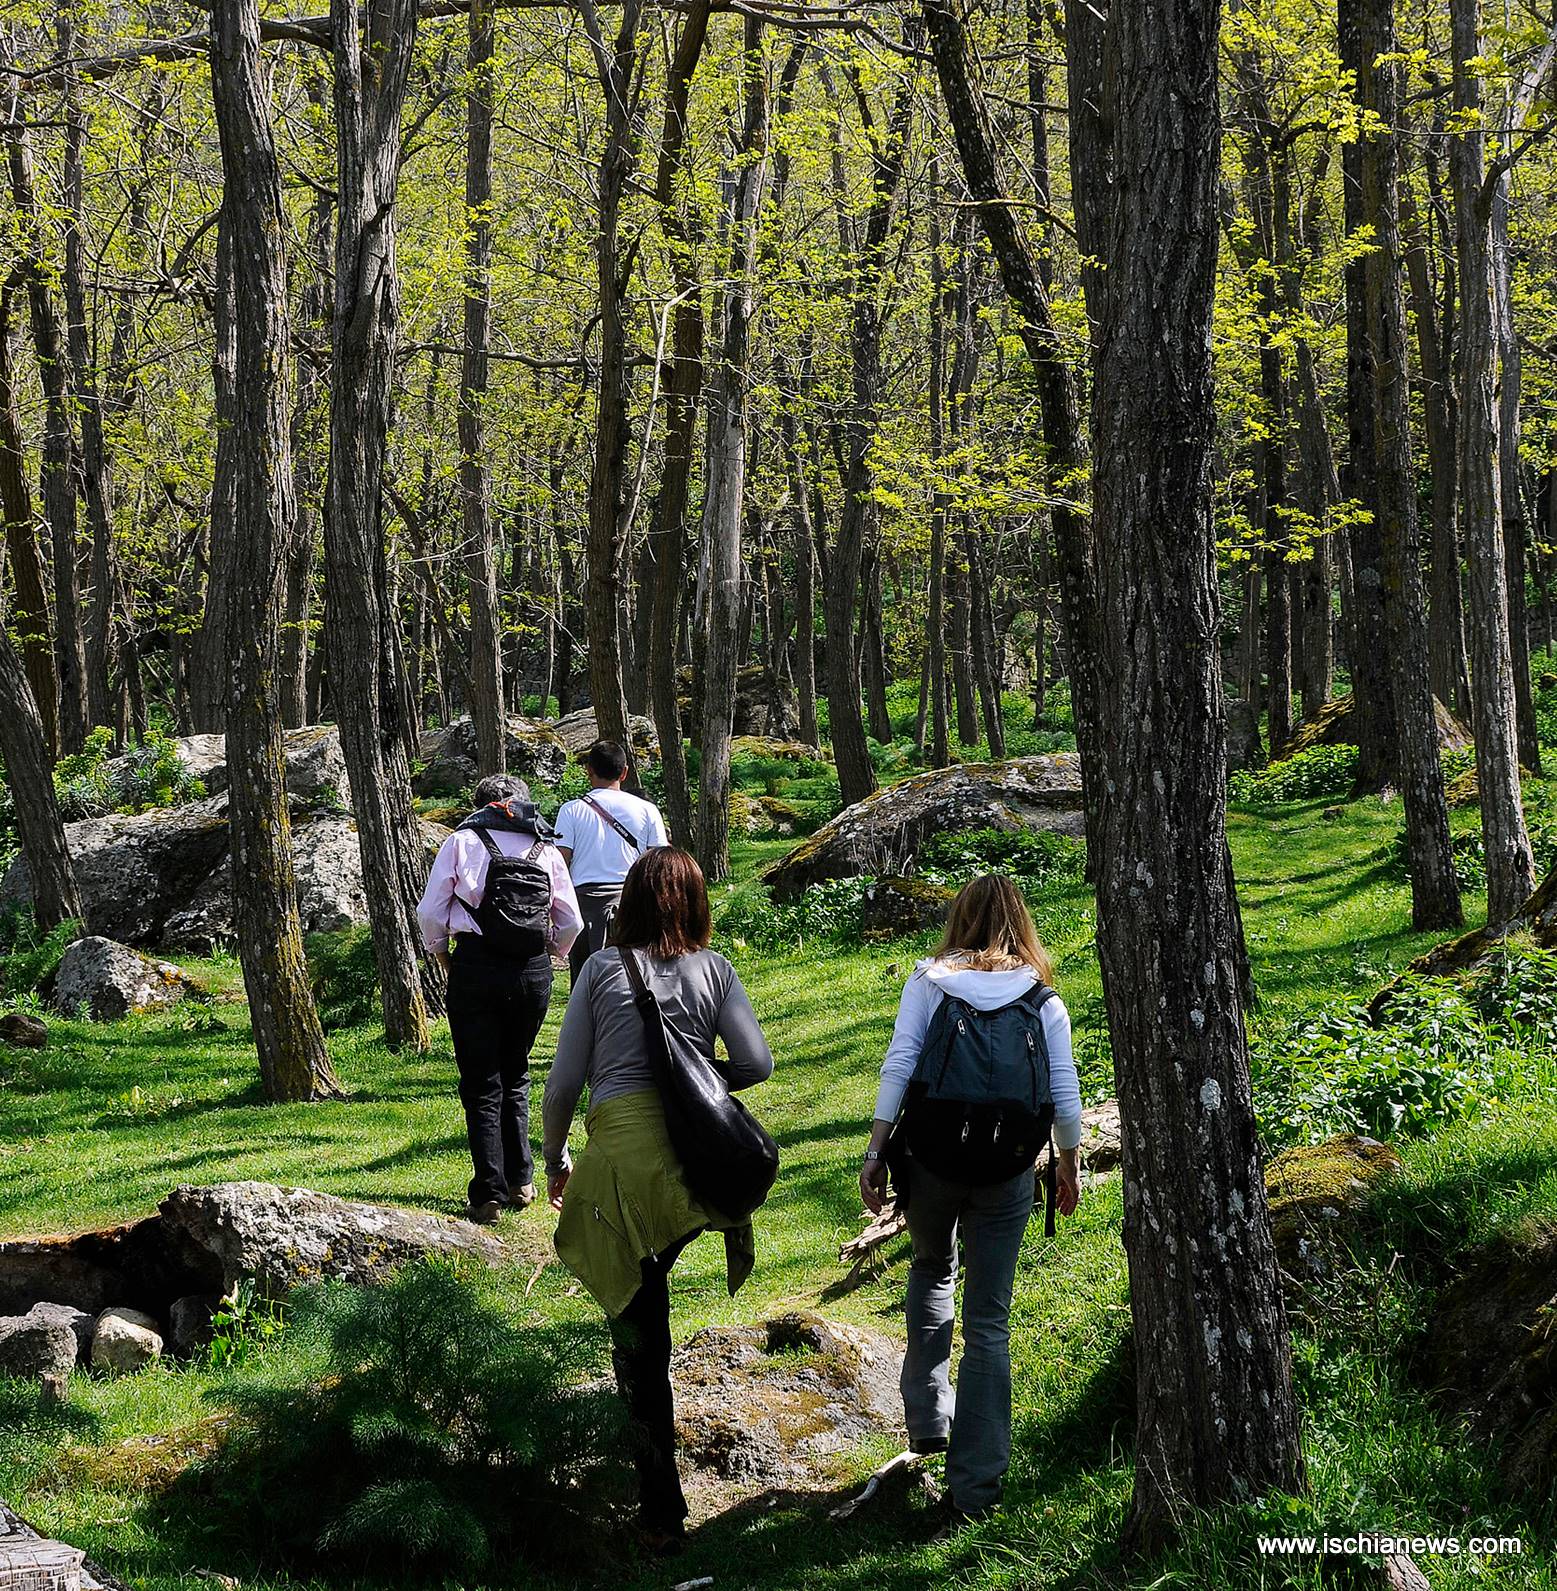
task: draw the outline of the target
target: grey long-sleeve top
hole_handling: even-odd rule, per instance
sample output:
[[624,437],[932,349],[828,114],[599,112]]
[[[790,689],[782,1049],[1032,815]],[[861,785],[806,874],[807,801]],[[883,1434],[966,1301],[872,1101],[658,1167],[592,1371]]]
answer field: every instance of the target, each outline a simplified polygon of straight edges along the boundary
[[[649,1090],[656,1086],[632,989],[615,947],[590,955],[570,996],[543,1098],[544,1160],[548,1174],[556,1175],[568,1167],[567,1137],[583,1089],[587,1084],[592,1105],[625,1094]],[[730,962],[716,951],[702,950],[666,961],[635,951],[647,984],[657,998],[667,1026],[711,1056],[716,1038],[723,1041],[728,1060],[723,1069],[732,1091],[765,1081],[773,1072],[773,1057],[742,983]]]

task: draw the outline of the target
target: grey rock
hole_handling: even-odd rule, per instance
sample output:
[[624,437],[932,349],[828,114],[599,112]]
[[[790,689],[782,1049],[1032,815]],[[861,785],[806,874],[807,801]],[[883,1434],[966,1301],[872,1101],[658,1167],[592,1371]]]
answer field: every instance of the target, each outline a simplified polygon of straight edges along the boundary
[[1093,1173],[1100,1173],[1116,1169],[1122,1162],[1122,1130],[1118,1100],[1110,1099],[1097,1106],[1087,1108],[1082,1111],[1081,1161],[1086,1170]]
[[[594,708],[582,708],[551,722],[550,726],[570,757],[576,757],[585,751],[600,737]],[[645,716],[629,715],[629,729],[634,755],[656,758],[659,753],[659,742],[653,721]]]
[[468,1255],[497,1264],[507,1255],[499,1239],[462,1221],[412,1210],[348,1201],[320,1193],[254,1182],[239,1182],[206,1187],[179,1187],[159,1207],[165,1243],[181,1251],[200,1256],[202,1273],[220,1277],[220,1290],[225,1292],[243,1278],[252,1278],[263,1295],[280,1296],[299,1284],[330,1276],[361,1284],[377,1283],[405,1262],[432,1255]]
[[187,1358],[200,1351],[210,1342],[212,1317],[219,1300],[217,1295],[185,1295],[173,1302],[168,1311],[168,1345],[174,1354]]
[[58,1375],[68,1375],[77,1362],[79,1347],[76,1334],[69,1324],[30,1313],[23,1316],[0,1317],[0,1376],[34,1379]]
[[95,1323],[94,1315],[69,1304],[44,1301],[33,1305],[24,1318],[67,1327],[76,1337],[79,1357],[84,1361],[89,1354]]
[[26,1013],[12,1011],[0,1015],[0,1041],[17,1047],[42,1048],[47,1045],[48,1033],[46,1025],[39,1019]]
[[[294,728],[284,732],[283,749],[288,793],[309,802],[349,805],[349,784],[338,730],[333,724]],[[187,773],[203,782],[208,798],[227,792],[231,782],[225,736],[215,732],[181,737],[175,741],[178,758]],[[107,766],[110,774],[123,759],[111,759]]]
[[839,814],[761,875],[777,900],[796,899],[809,885],[832,878],[907,874],[925,841],[940,833],[985,828],[1001,830],[1042,829],[1081,839],[1084,832],[1079,758],[1072,752],[985,764],[970,764],[920,773],[873,794]]
[[93,1368],[114,1374],[131,1373],[161,1356],[164,1344],[158,1322],[146,1313],[120,1306],[106,1310],[98,1317],[91,1345],[91,1363]]
[[[474,726],[469,717],[461,717],[447,726],[426,732],[421,739],[418,754],[424,766],[413,781],[414,794],[424,798],[462,794],[475,784],[480,775]],[[560,782],[567,765],[568,751],[552,726],[511,714],[508,719],[505,759],[508,771],[536,784],[554,785]]]
[[164,1008],[180,1001],[194,987],[180,970],[168,963],[155,961],[124,945],[99,935],[75,941],[68,947],[55,972],[50,997],[53,1008],[67,1016],[84,1009],[94,1021],[111,1021],[139,1011]]
[[827,1320],[811,1313],[796,1313],[758,1324],[704,1329],[673,1353],[671,1372],[675,1387],[678,1444],[693,1473],[693,1486],[735,1483],[740,1489],[818,1483],[839,1457],[869,1438],[901,1429],[902,1407],[898,1386],[902,1350],[884,1333]]
[[1263,766],[1266,760],[1260,730],[1258,713],[1247,699],[1237,698],[1228,700],[1225,705],[1229,773],[1255,769]]

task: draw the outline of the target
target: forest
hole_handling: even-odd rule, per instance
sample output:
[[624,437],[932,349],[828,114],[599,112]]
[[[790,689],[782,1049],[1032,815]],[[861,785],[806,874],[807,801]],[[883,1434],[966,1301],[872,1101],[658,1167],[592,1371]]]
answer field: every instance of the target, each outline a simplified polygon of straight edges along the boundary
[[[524,1584],[1113,1587],[1557,1587],[1557,526],[1557,11],[1529,0],[328,0],[7,0],[0,53],[0,1498],[108,1585]],[[899,1343],[909,1245],[898,1224],[866,1223],[854,1181],[899,990],[970,878],[1004,872],[1026,897],[1069,1009],[1085,1119],[1079,1215],[1023,1242],[1012,1310],[1014,1456],[1002,1511],[959,1535],[932,1532],[926,1466],[893,1467],[896,1411],[818,1443],[749,1388],[680,1416],[695,1528],[673,1574],[612,1532],[619,1489],[605,1331],[553,1253],[546,1201],[478,1235],[369,1287],[345,1259],[226,1271],[188,1334],[151,1250],[202,1196],[265,1184],[451,1223],[465,1171],[444,957],[427,953],[415,911],[434,858],[490,774],[521,776],[545,818],[590,788],[583,753],[598,740],[629,749],[625,788],[652,799],[711,887],[714,945],[739,971],[777,1059],[753,1100],[783,1155],[749,1291],[733,1299],[694,1247],[670,1291],[678,1394],[705,1374],[706,1334],[766,1328],[769,1359],[855,1367]],[[156,1362],[43,1376],[5,1347],[59,1244],[117,1279],[76,1317],[155,1293]],[[556,1053],[561,966],[535,1060]],[[120,984],[79,982],[88,946]]]

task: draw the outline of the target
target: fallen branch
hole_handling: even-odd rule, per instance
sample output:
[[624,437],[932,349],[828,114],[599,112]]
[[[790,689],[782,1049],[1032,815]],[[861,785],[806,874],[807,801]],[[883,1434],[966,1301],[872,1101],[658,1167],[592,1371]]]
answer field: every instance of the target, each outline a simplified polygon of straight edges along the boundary
[[906,1217],[894,1202],[884,1207],[880,1214],[874,1216],[860,1234],[842,1244],[839,1250],[839,1263],[858,1262],[904,1231],[906,1227]]

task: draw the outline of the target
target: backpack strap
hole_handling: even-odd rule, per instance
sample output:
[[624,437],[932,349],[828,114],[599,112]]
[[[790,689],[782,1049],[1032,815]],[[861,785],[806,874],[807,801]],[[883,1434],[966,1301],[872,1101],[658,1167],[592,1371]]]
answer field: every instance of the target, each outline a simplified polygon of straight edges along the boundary
[[496,844],[489,830],[485,827],[475,827],[474,830],[491,858],[496,859],[502,858],[505,854]]
[[637,852],[641,852],[643,848],[641,839],[636,835],[592,797],[587,795],[581,797],[582,802],[594,812],[612,829]]

